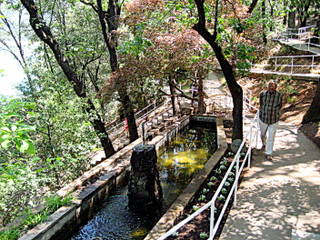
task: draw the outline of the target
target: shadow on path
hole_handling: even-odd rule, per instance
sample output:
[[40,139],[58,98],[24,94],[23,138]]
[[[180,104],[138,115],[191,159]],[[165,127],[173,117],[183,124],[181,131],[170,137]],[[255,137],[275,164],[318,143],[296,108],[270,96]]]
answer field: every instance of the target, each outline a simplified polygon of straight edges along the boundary
[[[315,144],[308,139],[293,126],[281,123],[277,132],[275,144],[275,155],[273,161],[266,161],[262,153],[253,157],[252,168],[247,171],[239,189],[237,206],[231,210],[227,221],[220,239],[232,240],[253,239],[260,240],[267,239],[278,240],[293,239],[292,231],[297,231],[316,233],[320,233],[320,151]],[[296,239],[310,239],[308,238],[293,238]]]

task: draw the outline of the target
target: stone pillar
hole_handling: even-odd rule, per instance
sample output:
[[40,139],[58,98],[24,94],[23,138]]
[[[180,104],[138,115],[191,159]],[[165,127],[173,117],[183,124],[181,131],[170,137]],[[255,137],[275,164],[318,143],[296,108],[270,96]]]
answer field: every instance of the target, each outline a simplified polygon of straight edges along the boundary
[[161,208],[162,204],[162,189],[160,184],[159,175],[156,164],[157,162],[157,157],[155,147],[155,145],[139,144],[133,148],[133,151],[130,162],[131,162],[131,171],[130,175],[128,192],[129,204],[129,208],[137,212],[148,212],[156,210]]

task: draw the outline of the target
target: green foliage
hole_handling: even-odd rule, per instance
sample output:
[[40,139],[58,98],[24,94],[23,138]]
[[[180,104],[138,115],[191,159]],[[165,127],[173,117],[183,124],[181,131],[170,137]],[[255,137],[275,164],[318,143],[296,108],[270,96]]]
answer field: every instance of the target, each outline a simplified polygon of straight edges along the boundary
[[231,185],[230,182],[226,181],[224,185],[224,187],[229,187]]
[[208,181],[207,186],[210,187],[214,186],[214,183],[213,182],[209,182]]
[[11,230],[1,231],[0,232],[0,239],[3,240],[14,240],[18,239],[20,235],[20,231],[17,229],[9,229]]
[[224,195],[228,192],[226,188],[222,188],[221,191],[222,194]]
[[225,165],[220,165],[219,169],[222,171],[226,170],[227,169]]
[[195,205],[192,207],[193,212],[194,211],[195,212],[201,208]]
[[135,35],[132,38],[122,42],[122,44],[118,46],[117,50],[118,48],[119,53],[127,55],[139,56],[139,55],[144,53],[149,47],[153,45],[152,41],[144,37],[143,38],[143,34],[144,24],[138,24],[136,27]]
[[230,177],[226,180],[231,183],[235,180],[233,177]]
[[218,179],[214,176],[213,175],[210,179],[210,181],[216,181]]
[[218,196],[220,197],[216,198],[220,201],[224,202],[226,200],[225,196],[221,195]]
[[198,201],[202,201],[206,200],[206,196],[202,194],[201,196],[200,194],[200,198],[199,196]]
[[[76,110],[80,107],[72,107],[72,104],[82,107],[79,103],[73,100],[69,105],[57,105],[54,99],[58,94],[52,93],[45,95],[45,99],[41,97],[38,98],[39,104],[36,108],[34,103],[21,100],[22,99],[1,99],[0,106],[1,110],[0,117],[0,219],[3,224],[9,223],[24,209],[32,207],[41,202],[41,197],[46,193],[47,189],[56,189],[62,184],[73,179],[79,175],[88,165],[85,155],[94,144],[93,142],[96,138],[90,129],[88,124],[83,124],[85,118],[83,112]],[[39,214],[29,221],[31,222],[41,220],[43,216]]]
[[28,230],[41,223],[47,220],[50,214],[54,213],[57,210],[61,207],[64,206],[70,205],[73,198],[70,196],[63,198],[53,195],[54,196],[46,197],[45,199],[44,206],[42,210],[40,212],[34,213],[31,208],[29,208],[25,209],[23,217],[24,217],[24,221],[22,222],[20,226],[17,226],[5,231],[0,232],[0,239],[3,240],[15,240],[19,238],[21,234],[21,232]]
[[32,170],[32,166],[36,166],[35,165],[31,158],[28,167],[20,162],[14,163],[2,163],[0,169],[0,218],[4,224],[8,223],[15,217],[19,215],[21,211],[25,208],[34,206],[38,197],[41,192],[41,187],[45,181],[46,177],[39,172],[38,174],[36,170]]
[[54,196],[47,197],[45,198],[44,209],[38,213],[34,214],[31,210],[26,210],[27,216],[23,223],[23,225],[27,225],[27,228],[31,228],[35,226],[40,223],[44,222],[49,216],[51,214],[60,208],[60,207],[70,205],[71,202],[73,198],[70,196],[63,198],[53,195]]
[[46,221],[49,215],[49,213],[46,208],[45,210],[41,211],[42,212],[35,214],[31,214],[33,213],[29,212],[27,217],[26,218],[23,223],[25,225],[29,227],[27,228],[32,228],[40,223]]
[[255,55],[253,54],[255,50],[255,47],[242,43],[238,43],[240,44],[237,44],[235,52],[237,55],[237,60],[236,66],[239,71],[239,72],[241,75],[245,75],[249,71],[251,67],[251,63],[255,60]]
[[202,191],[203,194],[205,194],[209,192],[210,190],[206,188],[205,187]]
[[73,199],[73,197],[71,196],[67,196],[64,198],[58,197],[60,196],[52,195],[54,196],[46,197],[45,200],[46,209],[47,209],[51,212],[52,212],[56,211],[59,207],[70,205]]
[[0,98],[0,150],[12,153],[18,154],[18,153],[31,155],[35,154],[35,147],[30,137],[30,135],[35,131],[34,127],[28,124],[32,117],[32,112],[30,111],[34,106],[32,103],[24,102],[18,99],[10,99]]
[[295,96],[290,97],[292,96],[288,96],[287,98],[287,102],[291,104],[295,103],[297,101],[297,97]]
[[201,239],[208,239],[209,235],[206,233],[205,232],[201,232],[199,236]]

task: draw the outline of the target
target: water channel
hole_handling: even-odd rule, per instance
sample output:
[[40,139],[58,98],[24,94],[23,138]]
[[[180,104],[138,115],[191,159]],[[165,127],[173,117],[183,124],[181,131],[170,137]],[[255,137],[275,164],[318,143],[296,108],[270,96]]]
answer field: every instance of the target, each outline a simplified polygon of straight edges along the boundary
[[[170,206],[183,190],[190,181],[192,177],[197,171],[203,167],[206,162],[215,151],[217,147],[216,140],[216,129],[201,128],[193,126],[187,128],[180,133],[172,140],[170,144],[159,151],[158,162],[161,184],[163,191],[163,197],[164,201],[163,205],[162,214],[164,214]],[[128,208],[127,187],[124,187],[117,190],[103,202],[101,210],[97,212],[95,216],[72,237],[71,240],[142,240],[152,228],[161,216],[140,216],[133,212]]]

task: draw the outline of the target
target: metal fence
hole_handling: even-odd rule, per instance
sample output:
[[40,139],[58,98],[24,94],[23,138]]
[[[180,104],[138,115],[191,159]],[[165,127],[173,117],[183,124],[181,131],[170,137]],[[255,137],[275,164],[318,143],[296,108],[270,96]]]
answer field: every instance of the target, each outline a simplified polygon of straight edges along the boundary
[[[164,104],[165,100],[160,100],[162,101],[155,102],[146,106],[146,107],[139,111],[135,113],[135,118],[137,119],[146,117],[149,114],[158,107]],[[108,135],[109,134],[110,134],[116,130],[119,129],[123,129],[124,125],[124,121],[119,119],[117,119],[106,127]]]
[[320,37],[316,36],[314,36],[314,30],[316,27],[315,25],[311,25],[309,26],[298,28],[287,28],[287,30],[283,32],[277,34],[277,36],[273,39],[276,40],[286,41],[288,42],[293,40],[297,40],[298,42],[293,45],[298,45],[300,49],[303,49],[303,46],[307,46],[305,50],[311,51],[312,49],[311,48],[313,47],[320,48]]
[[[310,71],[316,70],[320,71],[320,64],[314,64],[320,62],[315,58],[320,58],[320,55],[295,55],[293,56],[275,56],[269,57],[268,62],[272,62],[269,64],[256,64],[255,63],[254,68],[274,67],[274,71],[276,71],[276,69],[280,67],[285,68],[290,68],[290,72],[286,72],[292,74],[293,74],[294,69],[299,68],[303,68]],[[311,60],[311,64],[300,64],[296,62],[302,59],[309,59]],[[306,72],[302,72],[301,74],[305,73]]]

